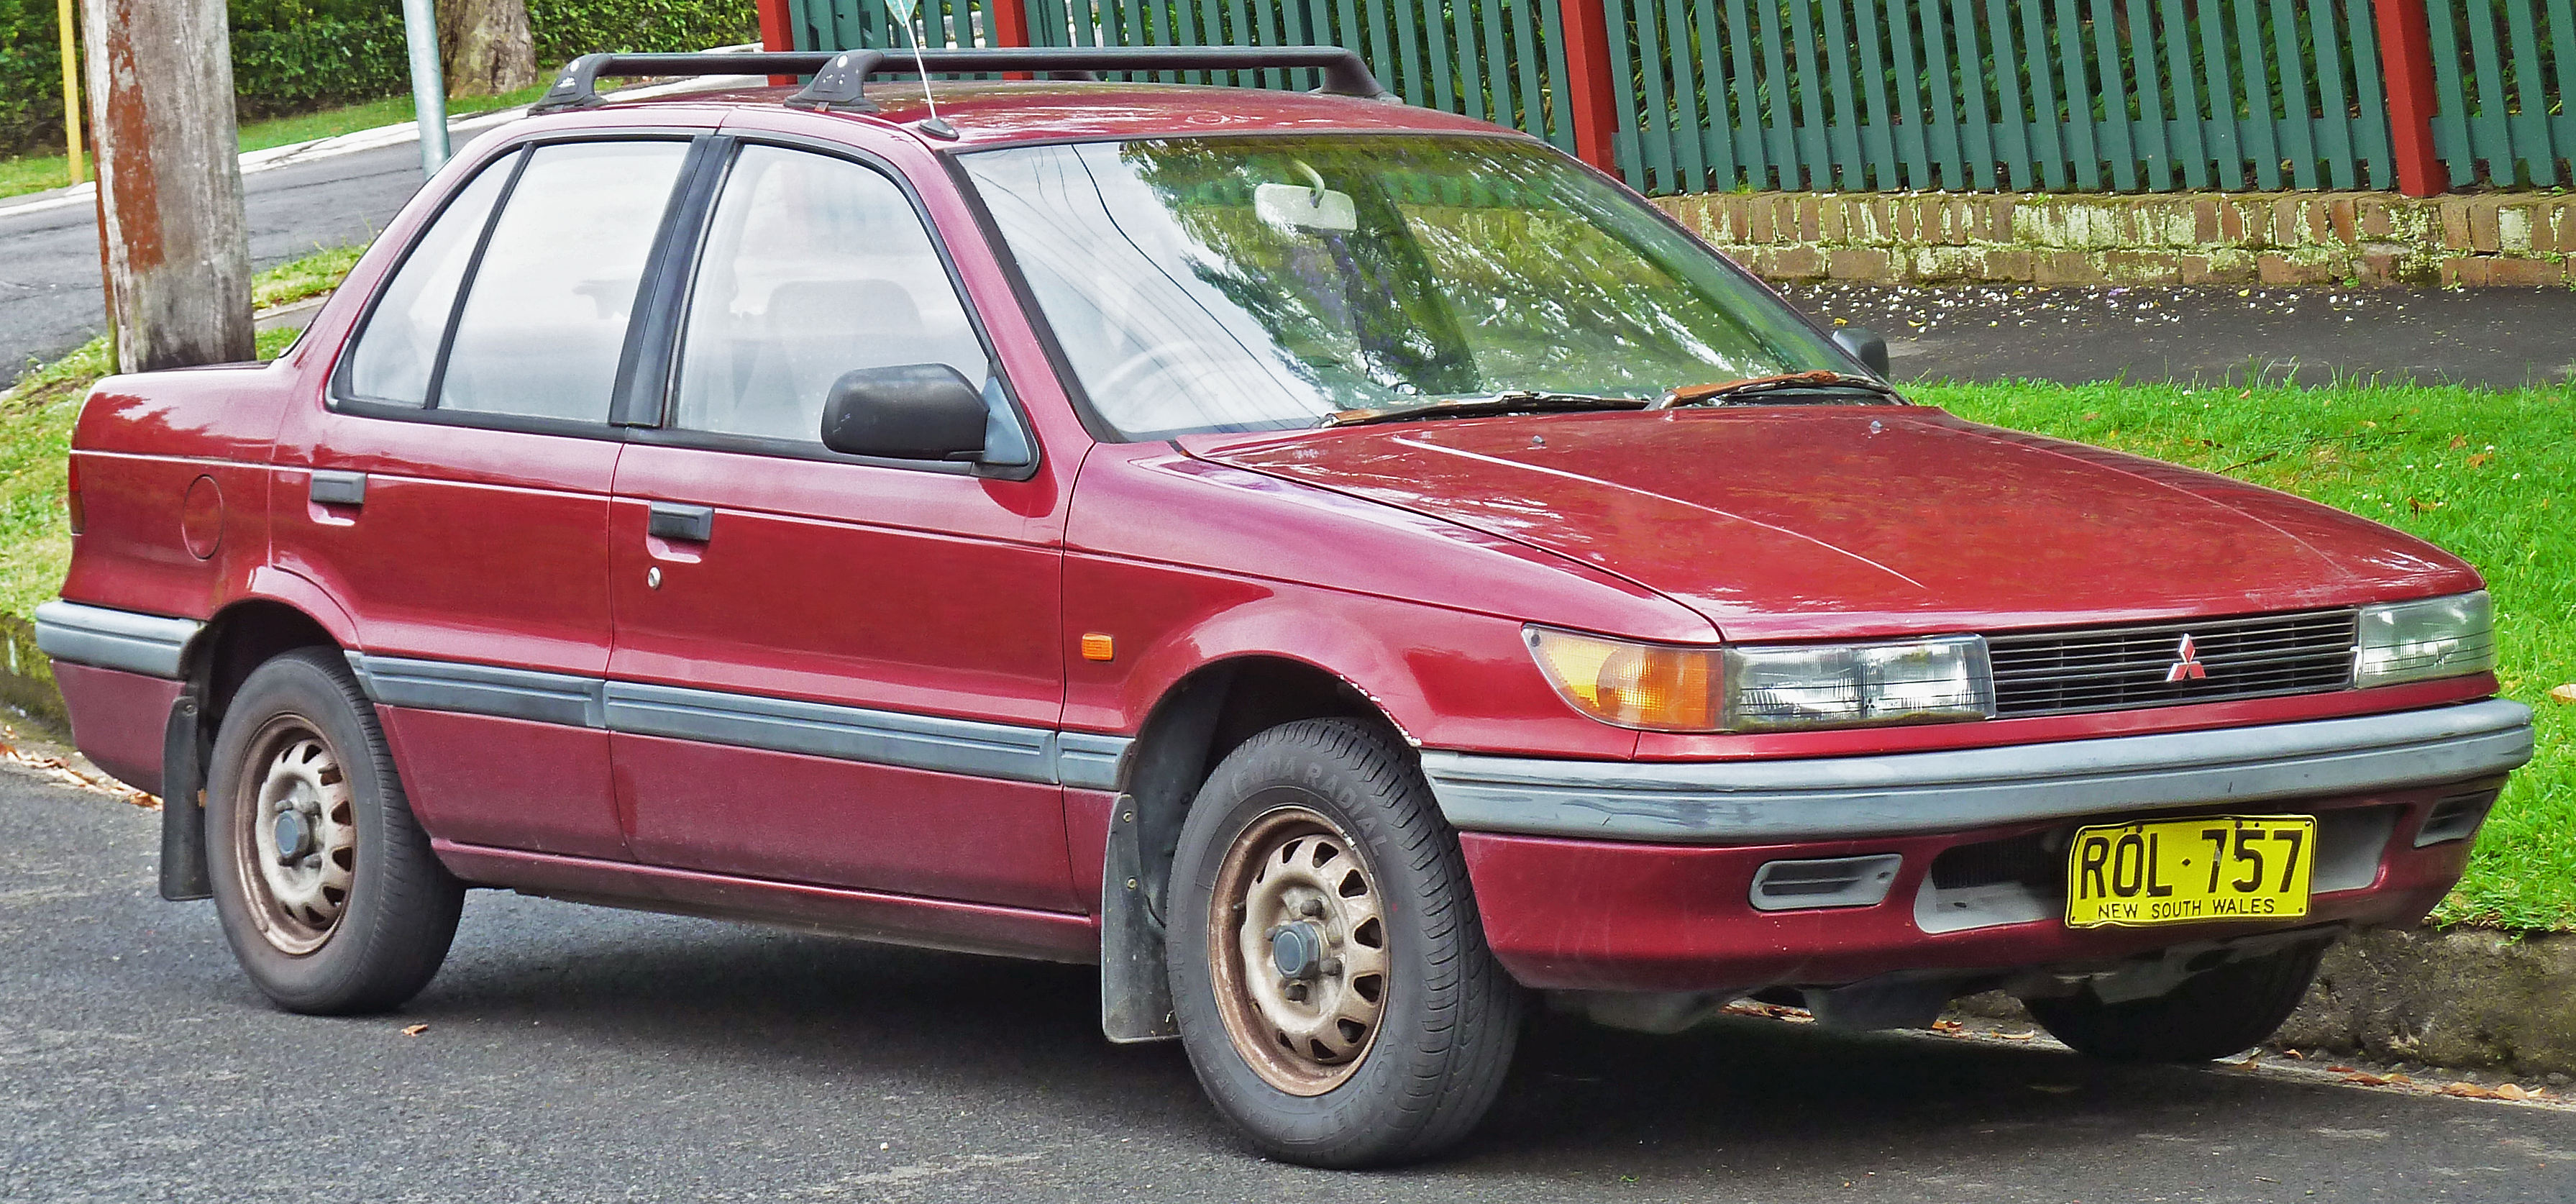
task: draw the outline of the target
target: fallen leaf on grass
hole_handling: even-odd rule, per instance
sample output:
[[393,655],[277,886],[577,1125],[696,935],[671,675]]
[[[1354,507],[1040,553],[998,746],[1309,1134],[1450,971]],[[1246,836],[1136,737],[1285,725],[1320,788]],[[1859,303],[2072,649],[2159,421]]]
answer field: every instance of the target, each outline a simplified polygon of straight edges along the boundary
[[2464,449],[2468,443],[2466,435],[2455,435],[2450,441],[2448,447],[2453,450]]
[[430,1026],[425,1023],[417,1023],[405,1027],[400,1030],[401,1034],[407,1036],[419,1036],[426,1032]]
[[2345,1081],[2356,1085],[2379,1086],[2390,1084],[2392,1078],[2351,1070],[2345,1070]]
[[2576,704],[2576,683],[2566,683],[2553,688],[2547,692],[2547,697],[2556,702],[2570,704]]
[[2466,459],[2467,466],[2474,469],[2482,467],[2492,458],[2491,454],[2482,452],[2470,455]]

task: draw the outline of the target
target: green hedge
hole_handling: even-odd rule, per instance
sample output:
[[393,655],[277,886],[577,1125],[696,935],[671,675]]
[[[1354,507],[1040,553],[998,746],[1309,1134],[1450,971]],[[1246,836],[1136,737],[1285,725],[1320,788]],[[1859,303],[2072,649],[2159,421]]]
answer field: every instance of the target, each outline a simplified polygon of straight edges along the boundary
[[[229,9],[238,113],[245,120],[284,115],[403,93],[409,82],[398,0],[232,0]],[[594,50],[681,51],[755,40],[758,20],[751,0],[527,0],[538,63],[550,66]],[[58,150],[62,136],[55,0],[0,0],[0,155]]]

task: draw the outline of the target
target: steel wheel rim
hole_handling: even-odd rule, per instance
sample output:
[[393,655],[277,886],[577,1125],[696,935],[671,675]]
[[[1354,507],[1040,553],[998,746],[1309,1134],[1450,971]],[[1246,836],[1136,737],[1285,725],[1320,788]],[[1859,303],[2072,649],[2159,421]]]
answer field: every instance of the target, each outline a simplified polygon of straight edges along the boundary
[[[1288,1094],[1316,1097],[1343,1084],[1362,1066],[1382,1025],[1391,976],[1382,896],[1372,867],[1346,834],[1318,811],[1287,805],[1258,816],[1230,845],[1219,868],[1207,926],[1208,955],[1218,1010],[1237,1053],[1266,1083]],[[1318,963],[1308,975],[1293,978],[1281,970],[1280,928],[1307,925],[1309,935],[1288,937],[1292,949],[1310,939],[1320,942]]]
[[309,720],[284,714],[269,721],[250,741],[244,778],[234,793],[232,852],[249,912],[265,941],[290,957],[310,954],[329,941],[345,914],[356,862],[355,800],[338,754]]

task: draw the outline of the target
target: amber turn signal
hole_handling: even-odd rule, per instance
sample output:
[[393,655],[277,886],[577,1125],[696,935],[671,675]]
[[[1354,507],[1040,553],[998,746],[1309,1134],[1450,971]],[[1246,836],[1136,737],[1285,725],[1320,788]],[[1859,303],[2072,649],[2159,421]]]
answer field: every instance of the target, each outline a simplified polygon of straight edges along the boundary
[[1719,728],[1722,649],[1645,644],[1533,626],[1523,629],[1538,665],[1563,697],[1583,713],[1619,726],[1672,731],[1711,731]]
[[1081,654],[1085,660],[1104,662],[1112,660],[1114,656],[1114,641],[1112,636],[1107,633],[1084,633],[1080,638],[1079,644]]

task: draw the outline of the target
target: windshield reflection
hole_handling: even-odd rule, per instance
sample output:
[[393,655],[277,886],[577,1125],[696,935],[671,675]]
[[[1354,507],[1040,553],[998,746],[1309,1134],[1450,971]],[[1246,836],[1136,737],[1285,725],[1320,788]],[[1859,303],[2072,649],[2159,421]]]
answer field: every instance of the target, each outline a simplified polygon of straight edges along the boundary
[[1336,136],[1185,139],[1008,148],[963,157],[1096,411],[1126,438],[1310,426],[1326,415],[1520,391],[1648,400],[1675,384],[1847,367],[1847,360],[1780,303],[1640,204],[1540,146],[1501,137]]

